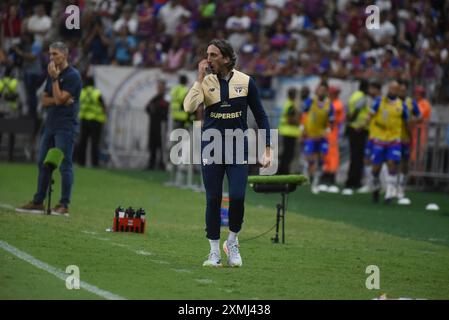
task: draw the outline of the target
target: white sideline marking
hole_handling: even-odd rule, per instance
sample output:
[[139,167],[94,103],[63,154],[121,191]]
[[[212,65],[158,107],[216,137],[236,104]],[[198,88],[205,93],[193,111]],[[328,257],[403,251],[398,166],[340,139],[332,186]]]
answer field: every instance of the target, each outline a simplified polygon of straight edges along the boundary
[[210,279],[195,279],[195,281],[199,282],[197,283],[206,284],[212,284],[214,281]]
[[[0,247],[5,250],[9,252],[19,258],[33,265],[38,268],[43,270],[55,276],[61,280],[65,281],[68,275],[64,272],[55,268],[14,247],[8,244],[7,242],[0,240]],[[80,281],[80,287],[94,294],[104,298],[108,300],[127,300],[122,297],[101,289],[93,285],[87,283],[83,281]]]
[[99,237],[95,237],[95,239],[102,241],[108,241],[111,239],[107,238]]
[[0,208],[8,209],[13,210],[15,209],[15,207],[11,205],[7,204],[0,203]]
[[446,239],[431,238],[429,238],[428,241],[437,242],[447,242]]
[[[110,239],[108,238],[101,237],[97,237],[98,233],[96,232],[83,230],[82,232],[86,234],[94,236],[93,238],[97,240],[104,241],[110,241]],[[152,255],[152,253],[147,251],[142,250],[138,250],[134,251],[135,250],[129,249],[140,255],[148,256]],[[124,248],[129,248],[129,245],[115,242],[111,242],[110,244],[116,246]],[[160,263],[167,263],[165,262],[157,261]]]
[[142,250],[136,250],[135,253],[141,255],[148,256],[153,255],[151,254],[153,253]]
[[129,245],[113,242],[111,242],[112,245],[124,248],[127,248],[128,246]]
[[[152,253],[144,250],[134,250],[130,249],[130,250],[139,255],[148,256],[154,255]],[[170,268],[170,270],[171,270],[178,273],[192,273],[192,271],[187,269],[182,269]],[[166,261],[154,259],[150,259],[151,262],[163,265],[170,265],[170,263]],[[213,280],[209,279],[196,279],[196,281],[202,283],[206,284],[213,283]],[[128,245],[112,242],[109,244],[121,247],[128,247]],[[84,231],[82,231],[83,233],[93,235],[97,234],[96,232]],[[94,237],[94,238],[100,240],[107,241],[110,239],[98,237]]]
[[226,293],[233,293],[234,291],[230,289],[225,289],[219,288],[217,289]]
[[93,235],[97,235],[98,233],[99,232],[89,231],[83,230],[82,232],[86,234]]
[[160,260],[151,259],[150,261],[160,264],[164,264],[166,265],[170,264],[170,263],[166,261]]
[[176,272],[179,273],[190,273],[193,271],[186,269],[179,269],[171,268],[171,270]]

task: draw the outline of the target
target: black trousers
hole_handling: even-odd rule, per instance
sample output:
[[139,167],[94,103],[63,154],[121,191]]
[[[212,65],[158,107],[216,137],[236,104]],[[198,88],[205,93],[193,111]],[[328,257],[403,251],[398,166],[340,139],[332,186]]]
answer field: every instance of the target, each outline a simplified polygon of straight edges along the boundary
[[290,172],[290,166],[295,154],[295,149],[297,138],[293,137],[282,136],[283,150],[280,159],[278,174],[289,174]]
[[346,185],[347,188],[360,188],[364,165],[364,151],[368,135],[368,130],[360,130],[358,131],[348,126],[347,131],[349,140],[350,148],[350,165]]
[[[161,123],[162,119],[156,119],[150,121],[149,142],[149,149],[150,155],[148,165],[148,169],[154,169],[157,165],[161,170],[165,167],[163,162],[162,139],[162,130]],[[159,160],[156,159],[159,154]]]
[[206,191],[206,237],[211,240],[216,240],[220,239],[221,216],[220,211],[222,199],[223,180],[226,173],[228,178],[229,192],[229,230],[238,234],[242,227],[244,214],[244,203],[247,183],[248,171],[248,165],[244,164],[210,164],[206,165],[202,164],[202,172],[203,180]]
[[79,145],[78,150],[78,161],[80,165],[85,166],[86,164],[86,156],[88,141],[91,140],[91,159],[93,167],[98,167],[99,163],[99,153],[100,141],[103,125],[101,122],[90,120],[81,120],[81,132]]

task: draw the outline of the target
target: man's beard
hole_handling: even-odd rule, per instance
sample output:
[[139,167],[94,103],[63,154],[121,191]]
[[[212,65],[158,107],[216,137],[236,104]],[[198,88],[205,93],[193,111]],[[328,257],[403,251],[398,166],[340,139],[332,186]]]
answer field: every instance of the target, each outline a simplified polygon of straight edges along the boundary
[[215,74],[214,70],[210,64],[206,67],[206,75],[209,74]]

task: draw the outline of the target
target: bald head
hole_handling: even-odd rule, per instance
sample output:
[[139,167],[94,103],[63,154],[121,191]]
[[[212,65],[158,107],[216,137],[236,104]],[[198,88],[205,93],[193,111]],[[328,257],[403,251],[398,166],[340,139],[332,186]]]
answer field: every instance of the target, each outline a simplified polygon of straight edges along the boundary
[[400,89],[400,84],[396,81],[391,81],[388,85],[388,95],[391,97],[397,97],[399,93]]

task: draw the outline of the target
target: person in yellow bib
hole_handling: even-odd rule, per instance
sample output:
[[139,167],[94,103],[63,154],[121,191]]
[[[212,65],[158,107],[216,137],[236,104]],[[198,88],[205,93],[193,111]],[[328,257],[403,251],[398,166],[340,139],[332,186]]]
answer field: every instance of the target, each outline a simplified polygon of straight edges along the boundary
[[176,85],[171,89],[170,94],[171,101],[170,106],[171,118],[173,122],[173,129],[184,128],[189,128],[191,123],[191,118],[190,114],[184,111],[183,107],[183,103],[186,96],[188,92],[189,88],[187,87],[188,79],[185,75],[180,75],[179,80],[179,84]]
[[[359,193],[367,193],[371,192],[372,188],[372,165],[371,160],[373,145],[373,138],[378,134],[377,131],[380,130],[374,121],[369,121],[368,130],[368,139],[365,145],[364,152],[364,184],[361,188],[356,191]],[[382,85],[376,81],[372,81],[369,86],[369,92],[370,100],[369,104],[372,105],[375,100],[381,98],[381,93]]]
[[313,178],[312,187],[312,193],[317,194],[319,191],[318,187],[322,171],[322,167],[324,163],[324,158],[328,151],[328,145],[327,136],[331,129],[334,119],[334,110],[332,103],[328,97],[328,86],[326,82],[321,82],[316,89],[316,95],[313,99],[309,99],[304,102],[303,113],[307,113],[304,124],[304,151],[308,164],[309,177]]
[[296,102],[296,88],[290,88],[287,93],[288,97],[283,107],[280,119],[279,129],[279,134],[282,138],[282,153],[280,159],[278,174],[290,174],[290,166],[295,154],[296,145],[300,135],[299,120],[299,107]]
[[409,204],[410,200],[405,197],[405,188],[407,181],[407,176],[408,172],[411,149],[411,136],[412,128],[422,119],[420,111],[416,100],[411,98],[407,96],[408,87],[406,82],[401,82],[400,85],[399,98],[405,102],[407,109],[409,117],[409,121],[404,121],[401,133],[401,161],[400,170],[398,178],[399,180],[397,197],[401,204]]
[[365,123],[369,113],[368,94],[369,82],[363,78],[359,83],[359,87],[357,91],[353,92],[349,99],[346,121],[346,132],[349,141],[350,155],[350,164],[343,194],[351,195],[353,193],[353,189],[359,189],[361,186],[361,181],[363,173],[364,161],[364,150],[368,135],[368,127]]
[[[193,120],[195,120],[195,113],[190,114],[183,109],[183,104],[190,88],[187,87],[188,79],[186,75],[181,74],[179,77],[178,84],[172,87],[170,91],[170,106],[168,130],[184,129],[191,130],[193,129]],[[187,179],[187,166],[179,166],[169,165],[168,167],[170,174],[171,184],[177,186],[182,186],[184,181]],[[174,145],[174,142],[170,142],[169,145]]]
[[99,163],[100,147],[101,135],[106,118],[106,108],[100,90],[94,87],[94,83],[93,79],[89,77],[86,81],[86,86],[82,89],[80,99],[80,107],[79,118],[81,121],[81,128],[80,141],[78,147],[78,163],[82,166],[86,166],[86,154],[89,140],[91,143],[91,163],[93,167],[98,167]]
[[[12,76],[12,68],[7,67],[3,76],[0,80],[0,118],[13,118],[19,116],[19,110],[18,80]],[[13,160],[13,154],[15,142],[15,133],[9,133],[8,146],[8,160],[11,161]],[[0,147],[2,140],[2,135],[0,132]]]
[[11,76],[12,71],[7,70],[2,78],[0,78],[0,93],[1,103],[0,112],[9,114],[17,111],[18,107],[18,79]]
[[373,198],[374,202],[379,202],[380,186],[380,181],[379,176],[383,162],[387,164],[388,172],[386,179],[386,185],[385,202],[390,203],[397,195],[397,191],[398,181],[397,177],[399,166],[401,159],[401,137],[403,122],[408,120],[408,111],[406,105],[398,96],[400,88],[398,81],[391,81],[388,86],[388,91],[387,95],[376,99],[371,109],[366,123],[375,122],[371,124],[379,129],[371,133],[372,139],[372,154],[371,158],[373,179]]

